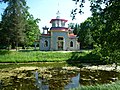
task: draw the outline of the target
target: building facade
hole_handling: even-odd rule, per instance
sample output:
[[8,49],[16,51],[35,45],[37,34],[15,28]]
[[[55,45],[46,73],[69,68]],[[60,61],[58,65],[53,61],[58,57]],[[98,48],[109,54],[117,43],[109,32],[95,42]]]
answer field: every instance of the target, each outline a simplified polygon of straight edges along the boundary
[[[72,29],[67,28],[65,27],[65,23],[68,21],[64,19],[60,19],[60,16],[59,15],[55,18],[57,19],[51,19],[50,24],[51,22],[52,26],[50,29],[46,27],[43,28],[43,34],[41,34],[40,39],[40,45],[39,43],[40,47],[40,50],[45,51],[53,50],[54,51],[58,51],[62,50],[64,51],[68,50],[66,51],[71,50],[69,51],[73,50],[71,51],[79,50],[80,48],[80,44],[81,43],[77,42],[77,38],[78,39],[76,35],[74,35]],[[59,13],[59,11],[57,12]]]

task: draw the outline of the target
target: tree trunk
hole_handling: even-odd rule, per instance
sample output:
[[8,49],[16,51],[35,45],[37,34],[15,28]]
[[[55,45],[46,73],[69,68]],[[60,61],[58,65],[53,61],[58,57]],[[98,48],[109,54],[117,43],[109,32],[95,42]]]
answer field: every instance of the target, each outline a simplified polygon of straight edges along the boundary
[[13,42],[12,45],[12,49],[15,49],[15,42]]
[[118,66],[117,62],[115,62],[115,70],[117,70],[117,66]]
[[18,51],[18,42],[16,42],[16,51]]

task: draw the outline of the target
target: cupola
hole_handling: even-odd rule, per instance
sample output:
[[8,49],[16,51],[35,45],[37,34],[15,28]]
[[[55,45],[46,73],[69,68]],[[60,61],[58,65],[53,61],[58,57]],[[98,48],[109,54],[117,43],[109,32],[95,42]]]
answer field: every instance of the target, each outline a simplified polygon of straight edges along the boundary
[[60,14],[59,9],[57,13],[56,12],[57,16],[56,19],[51,19],[50,23],[52,24],[52,27],[65,27],[65,23],[69,20],[61,19],[60,18]]

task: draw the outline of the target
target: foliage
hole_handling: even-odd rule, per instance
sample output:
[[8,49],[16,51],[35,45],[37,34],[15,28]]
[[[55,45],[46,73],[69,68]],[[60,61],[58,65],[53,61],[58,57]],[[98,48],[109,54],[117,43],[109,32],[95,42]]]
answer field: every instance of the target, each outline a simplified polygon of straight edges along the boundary
[[94,41],[93,38],[92,34],[91,30],[92,32],[92,23],[89,17],[88,19],[84,21],[84,22],[80,24],[79,32],[78,36],[79,34],[79,40],[81,43],[82,47],[85,46],[89,48],[90,48],[90,45],[91,47]]
[[72,29],[73,29],[73,32],[76,36],[77,34],[78,40],[81,44],[81,46],[80,44],[81,48],[85,48],[89,49],[92,48],[93,42],[94,42],[91,31],[92,31],[91,23],[92,23],[89,17],[87,20],[79,25],[79,24],[70,23],[68,26]]
[[[120,38],[119,34],[120,32],[119,26],[120,20],[119,22],[120,18],[120,12],[118,8],[119,8],[120,4],[120,2],[117,0],[113,1],[109,0],[105,2],[106,7],[102,10],[98,10],[93,12],[93,16],[96,12],[97,13],[99,14],[96,16],[100,17],[100,21],[103,23],[98,26],[101,28],[100,32],[101,38],[100,36],[99,40],[101,47],[102,58],[106,59],[110,62],[116,63],[120,58],[118,57],[120,57],[119,52],[120,54],[120,45],[119,47],[120,43],[118,41]],[[98,9],[102,8],[98,5],[99,7],[100,8],[95,7]],[[98,11],[100,12],[97,12]]]
[[4,2],[8,4],[8,5],[4,12],[2,16],[1,26],[2,28],[0,33],[1,37],[0,39],[1,43],[0,41],[0,46],[5,47],[10,47],[15,48],[15,46],[18,47],[18,44],[23,46],[27,46],[31,45],[40,38],[38,38],[38,37],[40,33],[39,28],[37,24],[39,20],[40,19],[34,19],[34,18],[28,11],[29,7],[27,6],[26,5],[26,1],[24,0],[2,0],[2,2]]
[[39,40],[40,31],[38,26],[37,23],[41,20],[39,19],[34,19],[33,15],[27,15],[27,23],[25,27],[26,28],[25,31],[26,36],[25,41],[25,45],[28,46],[32,45],[33,43],[34,42]]
[[76,35],[78,35],[79,31],[79,25],[77,24],[75,24],[73,33]]
[[8,5],[4,11],[3,15],[2,16],[2,27],[3,37],[8,46],[12,45],[13,48],[16,46],[14,45],[18,46],[18,43],[23,42],[24,42],[25,32],[24,34],[25,28],[25,20],[24,13],[26,12],[27,8],[25,0],[10,0],[6,3],[8,3]]
[[[120,44],[119,39],[120,41],[120,34],[119,36],[120,30],[120,12],[119,7],[120,9],[120,4],[119,0],[89,0],[91,5],[90,8],[91,6],[92,17],[90,19],[92,22],[91,26],[93,27],[91,28],[90,28],[92,32],[93,39],[95,42],[96,46],[100,48],[101,58],[102,59],[107,60],[109,62],[115,62],[115,64],[118,60],[119,62],[120,56]],[[80,6],[80,10],[78,11],[83,12],[81,11],[84,6],[83,3],[85,3],[85,0],[72,0],[75,1],[77,5],[78,3]],[[74,16],[76,12],[75,10],[74,12],[72,12],[74,17],[72,18],[76,17]]]
[[74,25],[76,24],[73,23],[69,23],[68,26],[68,28],[74,29]]

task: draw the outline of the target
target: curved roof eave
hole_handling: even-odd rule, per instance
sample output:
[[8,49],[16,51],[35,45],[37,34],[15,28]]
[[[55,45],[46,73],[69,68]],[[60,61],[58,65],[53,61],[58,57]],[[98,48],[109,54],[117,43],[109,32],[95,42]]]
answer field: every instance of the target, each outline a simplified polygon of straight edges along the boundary
[[58,20],[59,21],[63,21],[67,22],[69,20],[61,19],[51,19],[50,23],[52,23],[54,21]]

